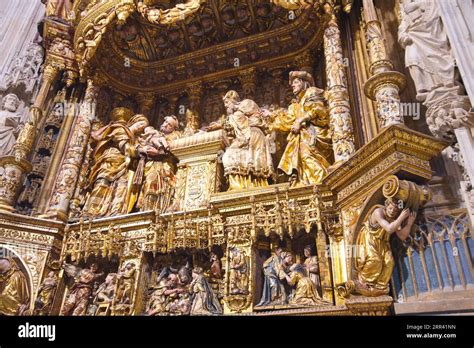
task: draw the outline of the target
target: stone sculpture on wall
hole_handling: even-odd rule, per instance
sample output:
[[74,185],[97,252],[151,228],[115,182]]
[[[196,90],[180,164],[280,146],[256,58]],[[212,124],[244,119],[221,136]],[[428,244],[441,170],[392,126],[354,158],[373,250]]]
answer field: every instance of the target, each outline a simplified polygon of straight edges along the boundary
[[426,113],[426,121],[432,133],[437,136],[452,139],[454,135],[453,130],[460,127],[474,125],[474,115],[470,110],[470,103],[461,83],[455,65],[455,61],[437,3],[433,0],[414,1],[404,0],[401,4],[401,22],[399,28],[399,42],[405,49],[405,64],[409,69],[417,91],[417,99],[422,102],[428,109]]
[[0,156],[5,156],[11,154],[18,134],[21,117],[17,112],[20,104],[20,100],[15,94],[11,93],[3,97],[0,107]]

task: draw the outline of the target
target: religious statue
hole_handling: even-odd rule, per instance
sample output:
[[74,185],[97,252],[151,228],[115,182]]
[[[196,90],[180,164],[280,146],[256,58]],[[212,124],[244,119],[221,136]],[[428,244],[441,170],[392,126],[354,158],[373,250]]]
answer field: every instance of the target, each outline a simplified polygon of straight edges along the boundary
[[91,315],[97,315],[99,306],[103,304],[109,304],[113,301],[116,289],[117,281],[117,273],[109,273],[106,277],[105,281],[101,284],[98,287],[94,292],[94,298],[90,307],[88,311]]
[[115,290],[117,277],[117,273],[109,273],[106,277],[105,281],[101,284],[97,290],[96,295],[94,302],[99,303],[109,303],[113,301]]
[[192,301],[190,313],[192,315],[215,315],[222,314],[223,312],[221,305],[217,297],[213,291],[208,281],[204,275],[201,267],[195,267],[192,272],[192,281],[190,285],[191,290],[192,294]]
[[28,309],[30,296],[27,281],[25,276],[18,267],[14,259],[10,257],[0,258],[0,315],[9,315],[7,316],[22,315]]
[[369,293],[373,296],[387,294],[389,290],[388,286],[394,266],[394,261],[390,246],[390,236],[394,234],[403,241],[407,239],[416,218],[416,212],[411,212],[407,207],[401,211],[402,201],[391,198],[387,198],[384,207],[379,205],[374,206],[368,214],[368,217],[361,230],[356,241],[357,251],[357,256],[355,260],[355,267],[357,274],[357,278],[355,282],[356,291],[364,293]]
[[227,110],[227,119],[223,122],[212,122],[207,128],[208,131],[223,128],[230,128],[236,137],[232,143],[226,150],[222,158],[222,162],[224,167],[224,172],[229,182],[229,190],[236,190],[257,187],[263,187],[268,186],[268,180],[274,173],[269,141],[264,132],[266,126],[261,116],[261,112],[258,106],[253,100],[247,99],[240,101],[240,98],[236,91],[230,90],[223,98],[224,104]]
[[[151,288],[152,292],[146,307],[146,314],[151,316],[156,315],[189,315],[191,310],[193,298],[193,286],[191,284],[196,277],[199,278],[197,274],[193,275],[191,271],[189,263],[177,270],[170,267],[164,267],[161,271],[156,282],[157,285]],[[202,278],[199,282],[200,286],[194,290],[196,291],[202,286],[205,287],[202,283]]]
[[136,265],[132,262],[127,262],[120,270],[117,276],[117,280],[118,284],[116,297],[115,300],[117,304],[131,304],[132,299],[134,291],[135,285]]
[[197,114],[193,111],[189,109],[187,109],[185,114],[186,118],[186,123],[185,128],[183,132],[183,136],[191,136],[198,132],[199,130],[199,118]]
[[321,183],[322,179],[326,176],[332,156],[331,145],[331,136],[329,126],[329,115],[324,96],[324,91],[315,87],[313,77],[305,71],[291,71],[290,76],[290,84],[297,99],[289,106],[288,110],[280,109],[274,111],[264,110],[264,115],[270,119],[269,130],[289,133],[286,148],[279,163],[278,168],[290,176],[293,184],[313,185]]
[[112,111],[112,123],[96,131],[91,133],[91,138],[97,142],[93,155],[93,163],[89,177],[89,185],[92,189],[83,209],[86,215],[94,217],[110,216],[124,214],[131,212],[137,200],[139,188],[135,183],[135,172],[139,153],[143,150],[136,139],[148,125],[148,119],[143,115],[136,115],[132,117],[133,112],[126,108],[117,108]]
[[427,0],[415,1],[403,0],[401,3],[401,22],[399,28],[399,42],[405,49],[405,62],[415,83],[417,91],[417,99],[423,101],[427,93],[438,87],[443,86],[452,87],[454,82],[455,72],[454,60],[452,56],[447,35],[442,22],[439,9],[434,0]]
[[54,297],[57,285],[58,285],[58,280],[55,271],[50,271],[38,290],[38,294],[35,303],[34,315],[48,315],[50,312]]
[[210,267],[210,273],[209,271],[210,278],[215,279],[221,279],[222,277],[222,267],[221,262],[217,254],[213,252],[211,252],[210,257],[211,266]]
[[399,42],[405,49],[405,65],[409,70],[417,91],[417,100],[422,101],[427,108],[426,115],[426,122],[431,132],[438,137],[454,140],[453,130],[464,127],[472,127],[474,123],[474,115],[469,98],[466,94],[455,65],[455,58],[451,49],[448,36],[441,17],[440,9],[436,1],[432,0],[413,1],[403,0],[401,4],[401,22],[399,28]]
[[291,305],[295,305],[312,306],[325,303],[319,296],[314,285],[313,281],[309,278],[307,269],[303,265],[296,263],[291,266],[289,270],[289,274],[283,273],[283,274],[287,281],[288,285],[294,288],[288,302]]
[[304,249],[304,255],[306,258],[304,262],[304,265],[308,273],[309,277],[313,283],[317,292],[321,289],[321,285],[319,271],[319,263],[317,255],[314,254],[313,249],[311,245],[307,245]]
[[230,263],[230,292],[232,295],[237,294],[248,295],[248,274],[249,268],[245,252],[236,247],[231,248]]
[[83,269],[72,265],[66,264],[64,270],[66,274],[74,278],[74,283],[70,289],[67,297],[61,311],[61,315],[68,316],[81,316],[85,315],[89,304],[90,296],[92,295],[93,287],[93,283],[97,275],[92,270],[87,268]]
[[175,187],[176,186],[175,165],[173,157],[169,151],[169,142],[182,136],[178,130],[179,124],[176,116],[167,116],[161,126],[159,131],[151,127],[147,127],[143,136],[140,137],[140,141],[144,149],[145,155],[148,160],[144,167],[144,181],[142,185],[141,192],[136,206],[143,211],[151,210],[163,212],[171,205]]
[[18,134],[18,128],[20,121],[20,117],[17,113],[18,108],[20,104],[19,98],[14,94],[9,94],[4,96],[0,107],[1,108],[0,115],[0,156],[7,156],[12,154],[13,147],[16,141],[16,137]]
[[172,315],[188,315],[190,311],[191,307],[191,298],[189,288],[189,282],[187,277],[181,277],[175,274],[170,274],[168,277],[168,290],[164,291],[167,297],[166,312]]
[[46,5],[46,16],[56,18],[65,21],[69,19],[73,4],[73,0],[41,0],[42,3]]
[[264,283],[262,297],[257,306],[280,305],[286,304],[288,300],[288,293],[285,285],[283,282],[286,278],[285,274],[289,269],[293,262],[293,257],[291,253],[283,251],[281,248],[277,248],[272,256],[264,262],[263,266],[264,278]]

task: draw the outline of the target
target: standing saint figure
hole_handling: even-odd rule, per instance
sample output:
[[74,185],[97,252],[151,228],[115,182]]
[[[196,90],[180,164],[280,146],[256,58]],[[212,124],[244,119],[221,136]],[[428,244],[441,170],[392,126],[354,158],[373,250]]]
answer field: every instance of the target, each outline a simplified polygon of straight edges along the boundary
[[92,189],[83,209],[88,216],[97,217],[118,215],[129,213],[133,208],[137,200],[139,189],[134,183],[137,161],[140,152],[145,150],[140,148],[137,138],[148,125],[148,119],[143,115],[136,115],[132,117],[133,112],[125,108],[117,108],[112,111],[113,121],[106,126],[92,133],[91,136],[97,143],[93,156],[93,164],[89,177],[89,184]]
[[127,262],[122,268],[119,272],[117,276],[117,281],[118,285],[115,299],[116,303],[121,304],[131,304],[135,287],[136,266],[134,262]]
[[30,296],[27,281],[25,276],[18,267],[15,261],[10,257],[5,258],[0,258],[0,315],[6,315],[11,316],[18,315],[22,315],[28,307]]
[[54,271],[50,271],[38,290],[38,294],[35,303],[34,315],[48,315],[50,311],[53,302],[54,296],[58,282],[57,277]]
[[178,131],[179,123],[175,115],[165,117],[159,131],[152,127],[147,127],[144,133],[139,140],[141,144],[144,148],[145,156],[148,160],[145,165],[144,170],[144,179],[139,198],[136,206],[143,211],[154,210],[154,211],[163,212],[171,205],[176,183],[176,167],[173,156],[169,151],[169,142],[181,137],[181,132]]
[[248,295],[248,274],[249,268],[245,252],[234,246],[231,250],[230,260],[229,264],[230,270],[230,294],[237,294]]
[[405,64],[409,69],[416,86],[417,92],[417,99],[421,101],[425,100],[427,93],[440,86],[453,87],[455,80],[455,67],[447,35],[440,15],[440,11],[438,6],[434,0],[403,0],[401,3],[401,22],[399,28],[399,41],[402,47],[405,48]]
[[263,130],[267,127],[263,121],[259,106],[253,100],[247,99],[241,101],[237,92],[232,90],[226,93],[223,99],[227,112],[227,116],[224,122],[212,122],[207,128],[208,131],[215,130],[222,128],[230,129],[236,137],[232,143],[226,150],[222,158],[222,162],[224,167],[224,173],[228,179],[229,183],[229,190],[236,190],[257,187],[263,187],[268,186],[268,179],[274,174],[269,140]]
[[265,110],[264,113],[271,119],[270,130],[288,133],[287,145],[280,161],[278,168],[290,176],[293,184],[313,185],[321,183],[322,179],[326,176],[332,157],[331,135],[329,125],[329,115],[324,96],[324,91],[315,87],[313,77],[305,71],[291,71],[289,77],[293,92],[297,99],[289,106],[288,110],[280,109],[273,111]]
[[387,294],[389,290],[388,286],[394,266],[394,261],[390,246],[390,237],[394,232],[402,241],[407,239],[416,218],[416,213],[411,211],[407,208],[402,211],[399,207],[401,202],[388,197],[385,203],[385,207],[376,204],[369,212],[367,220],[361,229],[356,241],[357,251],[355,262],[355,267],[357,274],[356,288],[358,288],[374,294]]
[[9,94],[3,97],[0,107],[0,156],[7,156],[11,154],[16,141],[16,137],[18,134],[18,128],[20,121],[20,117],[17,113],[20,102],[19,98],[14,94]]
[[317,293],[319,296],[319,290],[321,287],[320,277],[319,270],[319,263],[317,255],[313,251],[312,245],[307,245],[304,249],[304,255],[306,258],[304,262],[304,265],[308,273],[309,278],[310,278],[314,285]]

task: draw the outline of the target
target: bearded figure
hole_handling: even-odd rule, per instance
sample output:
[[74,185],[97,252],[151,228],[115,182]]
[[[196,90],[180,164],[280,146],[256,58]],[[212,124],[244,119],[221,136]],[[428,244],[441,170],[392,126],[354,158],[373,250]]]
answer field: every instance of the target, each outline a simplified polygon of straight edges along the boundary
[[227,112],[227,116],[224,121],[211,123],[207,129],[209,131],[224,128],[230,131],[234,137],[232,143],[226,150],[222,158],[222,162],[224,167],[224,172],[229,182],[229,190],[235,190],[268,186],[268,180],[274,173],[269,140],[265,133],[266,125],[263,120],[259,106],[253,100],[245,99],[241,101],[237,92],[232,90],[227,92],[223,99]]
[[290,76],[290,83],[296,98],[287,110],[281,109],[274,111],[263,111],[271,119],[270,130],[287,133],[287,145],[280,161],[278,168],[291,177],[292,184],[311,185],[320,184],[323,178],[327,175],[332,157],[331,135],[329,125],[329,114],[324,95],[324,91],[315,87],[313,77],[305,71],[291,71]]

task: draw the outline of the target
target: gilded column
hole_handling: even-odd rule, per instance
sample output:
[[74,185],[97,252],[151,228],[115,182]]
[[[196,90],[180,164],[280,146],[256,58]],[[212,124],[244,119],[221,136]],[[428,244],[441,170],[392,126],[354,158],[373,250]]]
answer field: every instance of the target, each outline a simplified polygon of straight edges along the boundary
[[80,107],[79,113],[66,151],[61,164],[51,198],[49,202],[49,207],[45,215],[49,218],[53,218],[67,222],[69,203],[74,193],[84,155],[86,150],[91,129],[91,123],[95,115],[96,104],[99,88],[90,78],[87,83],[87,87],[85,95]]
[[257,77],[257,71],[255,67],[251,67],[251,68],[246,69],[239,72],[239,79],[242,87],[243,97],[245,98],[252,99],[252,101],[255,97]]
[[381,24],[377,17],[374,5],[372,0],[363,0],[363,13],[365,21],[365,32],[370,63],[370,72],[372,76],[367,81],[364,87],[364,91],[367,97],[368,97],[376,102],[377,114],[381,128],[396,124],[404,124],[403,115],[401,109],[399,92],[404,88],[406,81],[405,76],[399,72],[393,71],[393,65],[389,59],[385,47]]
[[41,121],[44,107],[49,91],[59,75],[59,68],[52,64],[47,64],[44,70],[42,82],[40,89],[33,106],[31,108],[31,113],[28,121],[20,133],[14,146],[14,156],[7,156],[0,158],[0,211],[13,211],[13,207],[21,185],[23,182],[25,174],[32,170],[32,164],[26,159],[31,152],[37,133],[37,128]]
[[350,155],[355,152],[354,138],[347,83],[340,31],[338,24],[337,15],[340,9],[340,5],[336,1],[330,0],[326,0],[322,7],[329,21],[324,32],[324,52],[326,64],[326,69],[328,100],[330,111],[330,118],[332,134],[333,148],[336,163],[342,162],[348,159]]

